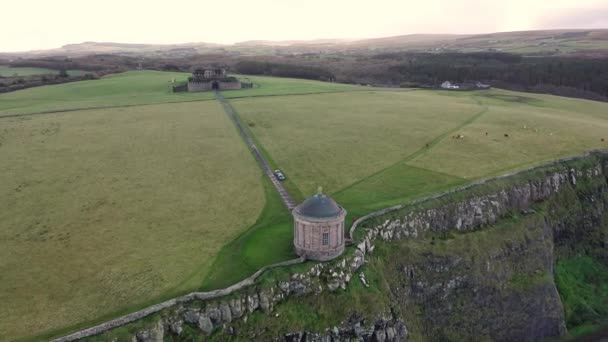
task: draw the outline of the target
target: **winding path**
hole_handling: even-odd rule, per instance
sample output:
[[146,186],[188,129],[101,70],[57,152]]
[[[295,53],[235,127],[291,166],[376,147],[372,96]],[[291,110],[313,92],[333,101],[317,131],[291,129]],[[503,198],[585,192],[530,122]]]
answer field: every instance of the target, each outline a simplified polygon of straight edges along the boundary
[[276,178],[268,162],[258,148],[250,135],[244,127],[240,119],[232,107],[222,95],[220,91],[216,89],[216,98],[223,106],[225,111],[236,125],[238,129],[261,168],[262,170],[268,177],[279,194],[283,202],[289,211],[293,210],[297,204],[293,198],[284,187],[282,183]]

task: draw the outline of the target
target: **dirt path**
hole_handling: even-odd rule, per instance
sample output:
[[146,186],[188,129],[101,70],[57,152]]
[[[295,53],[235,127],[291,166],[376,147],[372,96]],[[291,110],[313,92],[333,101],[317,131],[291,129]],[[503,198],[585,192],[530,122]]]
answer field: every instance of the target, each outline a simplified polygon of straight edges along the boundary
[[225,110],[237,127],[252,153],[265,174],[266,174],[281,197],[283,202],[289,211],[293,210],[297,204],[291,195],[287,191],[279,180],[275,176],[268,162],[264,157],[249,134],[244,128],[239,118],[236,114],[231,106],[222,95],[220,91],[216,91],[216,98],[223,106]]

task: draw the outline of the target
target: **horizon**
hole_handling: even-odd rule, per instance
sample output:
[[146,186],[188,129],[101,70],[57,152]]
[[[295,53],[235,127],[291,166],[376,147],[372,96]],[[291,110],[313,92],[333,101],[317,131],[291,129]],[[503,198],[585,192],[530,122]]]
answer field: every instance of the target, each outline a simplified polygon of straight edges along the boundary
[[[27,18],[28,26],[22,27],[23,16],[8,16],[6,40],[0,43],[0,52],[14,53],[59,48],[66,45],[87,42],[107,42],[125,44],[181,45],[191,43],[206,43],[228,45],[248,41],[304,41],[324,39],[357,40],[409,35],[441,34],[468,35],[506,32],[548,30],[603,29],[608,28],[608,4],[598,0],[576,1],[572,0],[540,1],[513,0],[508,3],[466,0],[456,3],[440,0],[430,0],[421,4],[412,1],[378,0],[373,7],[340,0],[329,3],[313,0],[303,4],[262,0],[254,4],[243,0],[239,0],[230,6],[231,13],[219,5],[212,5],[190,0],[183,0],[179,8],[165,8],[139,0],[124,3],[118,0],[109,0],[91,7],[74,0],[60,0],[53,3],[36,4],[37,10]],[[7,13],[22,13],[32,8],[29,2],[9,3]],[[70,19],[62,21],[56,18],[64,14]]]
[[168,43],[161,43],[153,42],[145,43],[134,41],[96,41],[90,40],[75,42],[69,42],[58,46],[45,49],[39,49],[16,51],[0,51],[0,53],[4,52],[13,53],[23,53],[40,50],[50,50],[60,48],[71,45],[90,44],[88,43],[99,44],[112,44],[135,45],[161,45],[165,46],[195,44],[212,44],[228,46],[250,42],[275,42],[279,43],[284,42],[307,42],[325,40],[350,41],[355,41],[388,38],[398,37],[415,36],[449,35],[454,36],[471,36],[487,34],[517,33],[532,32],[555,31],[581,31],[594,30],[599,31],[604,30],[608,30],[608,27],[586,28],[564,28],[542,29],[521,30],[509,31],[499,31],[477,32],[471,33],[467,32],[459,33],[409,33],[385,36],[345,38],[341,37],[321,37],[306,39],[280,39],[276,40],[260,38],[235,41],[223,43],[211,41],[188,41]]

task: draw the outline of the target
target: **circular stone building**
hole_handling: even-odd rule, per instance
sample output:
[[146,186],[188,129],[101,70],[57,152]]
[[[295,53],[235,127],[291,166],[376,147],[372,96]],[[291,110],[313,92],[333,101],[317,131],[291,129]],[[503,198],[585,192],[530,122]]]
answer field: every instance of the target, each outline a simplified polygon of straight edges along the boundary
[[344,222],[346,214],[346,210],[340,206],[331,198],[323,194],[319,191],[317,194],[308,199],[293,209],[292,213],[294,217],[294,244],[297,255],[304,256],[309,260],[324,261],[332,259],[340,255],[344,250],[345,243],[344,232]]

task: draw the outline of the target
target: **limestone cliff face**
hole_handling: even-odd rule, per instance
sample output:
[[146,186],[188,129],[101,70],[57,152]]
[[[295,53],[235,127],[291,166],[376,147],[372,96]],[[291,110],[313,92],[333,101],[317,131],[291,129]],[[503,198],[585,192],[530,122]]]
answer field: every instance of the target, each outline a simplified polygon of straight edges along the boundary
[[[554,278],[554,266],[557,260],[582,253],[608,264],[608,154],[595,153],[584,157],[557,163],[485,182],[424,201],[385,212],[367,221],[357,230],[355,247],[336,260],[327,263],[302,265],[265,277],[261,283],[227,298],[183,304],[162,313],[145,330],[136,325],[128,329],[138,341],[151,341],[160,334],[173,340],[191,339],[193,333],[216,340],[344,341],[353,339],[368,341],[534,341],[563,336],[567,333],[564,309]],[[310,317],[315,310],[331,314],[316,313],[316,321]]]
[[417,208],[409,208],[395,213],[369,231],[367,238],[372,240],[376,236],[391,242],[386,263],[376,265],[389,284],[395,308],[404,319],[412,334],[426,340],[462,340],[535,341],[566,335],[564,311],[553,277],[553,265],[558,258],[573,253],[580,253],[591,246],[597,246],[601,254],[608,244],[608,186],[606,181],[608,158],[602,156],[581,161],[557,165],[553,168],[518,175],[468,190],[463,193],[434,201]]

